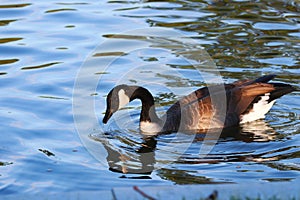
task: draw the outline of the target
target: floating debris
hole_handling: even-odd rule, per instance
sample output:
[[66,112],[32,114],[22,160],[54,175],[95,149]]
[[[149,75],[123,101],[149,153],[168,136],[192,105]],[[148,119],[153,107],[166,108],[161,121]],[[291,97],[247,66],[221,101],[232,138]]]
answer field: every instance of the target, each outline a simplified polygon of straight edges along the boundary
[[56,155],[48,150],[42,149],[37,149],[42,152],[48,156],[54,156]]

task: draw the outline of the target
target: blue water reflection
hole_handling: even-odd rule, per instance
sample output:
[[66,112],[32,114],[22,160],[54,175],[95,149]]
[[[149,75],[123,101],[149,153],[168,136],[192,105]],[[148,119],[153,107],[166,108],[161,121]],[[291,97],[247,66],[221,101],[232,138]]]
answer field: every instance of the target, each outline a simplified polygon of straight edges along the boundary
[[[296,1],[261,1],[255,2],[187,1],[175,2],[127,1],[79,2],[17,1],[2,1],[0,7],[0,118],[1,124],[0,155],[0,194],[40,193],[91,190],[103,190],[115,187],[137,185],[162,185],[220,183],[295,182],[299,183],[300,169],[300,123],[299,91],[293,93],[279,99],[265,119],[223,134],[210,154],[205,158],[199,156],[199,149],[203,143],[203,136],[199,135],[182,156],[177,156],[175,152],[167,152],[164,148],[176,136],[172,135],[157,137],[155,141],[144,139],[138,132],[139,102],[132,103],[124,112],[131,119],[122,121],[123,130],[112,124],[106,127],[107,132],[91,127],[85,127],[88,141],[93,145],[93,150],[105,153],[105,165],[91,155],[79,136],[73,120],[74,87],[79,70],[90,60],[92,68],[89,75],[95,80],[102,78],[96,85],[95,90],[84,90],[90,85],[82,85],[81,95],[93,103],[97,123],[103,129],[101,122],[105,106],[105,97],[107,93],[122,76],[132,84],[145,83],[158,101],[160,115],[179,97],[198,87],[205,86],[205,81],[191,65],[199,64],[198,55],[190,52],[198,53],[201,44],[213,59],[225,82],[229,82],[245,78],[253,78],[263,74],[276,73],[278,81],[300,86],[299,6]],[[175,41],[167,37],[145,37],[148,35],[136,35],[133,30],[157,27],[166,30],[175,30],[186,37]],[[122,174],[140,168],[143,159],[141,152],[148,152],[146,174]],[[213,80],[216,74],[203,67],[203,74]],[[79,115],[79,122],[86,123],[86,114],[83,110]],[[186,38],[192,39],[200,46],[190,46],[185,43]],[[103,70],[103,66],[113,57],[117,58],[109,64],[109,70]],[[127,52],[122,50],[127,46],[138,50]],[[103,147],[102,137],[107,137],[108,144]],[[158,73],[154,70],[161,67],[165,69],[164,73]],[[100,46],[106,41],[110,41],[108,46]],[[184,144],[186,138],[181,138]]]

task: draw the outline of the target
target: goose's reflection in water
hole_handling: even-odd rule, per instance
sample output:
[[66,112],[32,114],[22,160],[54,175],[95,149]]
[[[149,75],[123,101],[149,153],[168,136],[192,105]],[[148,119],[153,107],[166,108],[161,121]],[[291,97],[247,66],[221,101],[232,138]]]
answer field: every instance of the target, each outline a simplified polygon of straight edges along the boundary
[[[109,166],[110,171],[122,173],[127,174],[142,174],[147,175],[151,174],[154,169],[155,161],[155,150],[157,142],[156,138],[152,137],[144,138],[144,141],[140,145],[140,147],[136,149],[132,149],[126,148],[125,151],[120,150],[115,147],[109,145],[105,145],[108,154],[107,159]],[[151,177],[145,176],[139,176],[138,178],[149,178]]]
[[[205,157],[197,156],[200,146],[205,138],[205,134],[196,134],[191,146],[198,146],[198,152],[193,150],[192,151],[193,156],[186,154],[182,155],[172,162],[176,164],[185,164],[189,165],[194,164],[214,164],[224,162],[261,162],[278,160],[277,156],[266,157],[270,152],[258,153],[253,149],[246,152],[234,152],[226,150],[226,144],[230,148],[231,143],[237,141],[242,142],[246,145],[249,143],[257,143],[273,141],[281,137],[263,120],[259,120],[257,121],[245,124],[239,127],[228,128],[223,130],[217,141],[222,143],[224,147],[222,155],[213,152]],[[118,137],[109,133],[104,134],[113,142],[107,142],[103,144],[107,152],[107,162],[109,166],[109,170],[115,172],[123,174],[119,177],[124,178],[149,179],[151,178],[150,174],[156,169],[156,165],[163,165],[164,161],[156,159],[156,152],[160,142],[165,142],[163,136],[151,137],[146,137],[141,140],[141,142],[135,142],[131,140],[123,141],[122,137],[122,133],[118,133]],[[102,137],[99,135],[93,137],[94,140],[101,141],[96,138]],[[201,177],[201,181],[206,180],[210,182],[206,177]],[[159,169],[159,174],[165,174],[162,172],[164,168]],[[164,163],[170,164],[170,160],[169,160]],[[171,156],[172,152],[168,152]],[[116,142],[112,141],[120,140]],[[166,167],[165,170],[169,170]]]
[[262,120],[258,120],[244,124],[242,124],[238,127],[229,128],[224,130],[221,135],[222,138],[227,139],[231,137],[235,140],[239,140],[245,142],[265,142],[272,141],[276,139],[276,134],[275,130],[268,125],[266,121]]

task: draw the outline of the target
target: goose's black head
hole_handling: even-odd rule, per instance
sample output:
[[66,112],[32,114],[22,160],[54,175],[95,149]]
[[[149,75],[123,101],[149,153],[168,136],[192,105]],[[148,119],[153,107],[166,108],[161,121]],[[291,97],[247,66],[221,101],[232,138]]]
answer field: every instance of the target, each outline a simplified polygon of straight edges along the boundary
[[104,118],[103,119],[103,123],[106,124],[113,114],[117,111],[122,108],[126,105],[131,101],[130,96],[131,98],[132,94],[136,88],[137,87],[125,85],[118,85],[109,92],[107,98],[107,106]]

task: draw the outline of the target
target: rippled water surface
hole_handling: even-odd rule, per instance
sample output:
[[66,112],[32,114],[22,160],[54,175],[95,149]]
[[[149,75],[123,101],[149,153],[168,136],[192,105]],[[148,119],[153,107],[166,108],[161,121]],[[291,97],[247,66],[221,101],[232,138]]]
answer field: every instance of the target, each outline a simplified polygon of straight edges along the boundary
[[[104,127],[102,120],[105,109],[105,97],[111,88],[122,83],[142,85],[150,90],[157,102],[157,109],[160,115],[180,97],[206,84],[220,82],[220,75],[226,83],[239,79],[254,78],[264,74],[277,74],[276,80],[299,88],[300,68],[300,6],[298,1],[231,1],[153,1],[57,1],[0,1],[0,118],[1,122],[0,157],[0,194],[40,193],[88,190],[94,191],[133,185],[149,185],[153,186],[180,184],[280,182],[288,184],[293,182],[300,183],[300,93],[296,91],[279,99],[264,119],[222,133],[217,142],[213,132],[210,139],[201,134],[192,136],[185,134],[172,134],[149,139],[143,138],[138,129],[140,102],[134,102],[115,115],[109,124]],[[208,144],[214,148],[206,150],[202,149]]]

